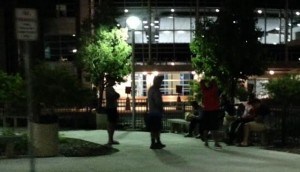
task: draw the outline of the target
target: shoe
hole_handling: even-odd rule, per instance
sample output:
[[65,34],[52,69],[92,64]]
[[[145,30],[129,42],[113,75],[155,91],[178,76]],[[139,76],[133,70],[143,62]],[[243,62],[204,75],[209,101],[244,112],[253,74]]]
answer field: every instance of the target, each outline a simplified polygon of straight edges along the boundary
[[106,143],[112,145],[116,145],[121,144],[117,141],[113,140],[113,141]]
[[187,134],[185,134],[184,137],[193,137],[193,135],[189,133]]
[[159,149],[163,148],[156,143],[150,145],[150,149]]
[[161,143],[157,143],[158,147],[162,148],[166,147],[166,145]]
[[236,146],[241,147],[248,147],[250,145],[246,144],[240,143]]

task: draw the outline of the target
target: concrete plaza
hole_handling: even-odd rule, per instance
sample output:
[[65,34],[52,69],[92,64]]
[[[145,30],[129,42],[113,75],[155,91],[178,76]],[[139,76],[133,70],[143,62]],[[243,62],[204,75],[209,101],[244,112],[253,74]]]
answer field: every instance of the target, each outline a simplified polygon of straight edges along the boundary
[[[300,168],[300,155],[274,151],[265,150],[258,147],[246,147],[226,146],[224,143],[221,150],[214,149],[212,141],[210,144],[210,148],[204,146],[201,140],[193,138],[184,138],[182,134],[166,133],[162,133],[162,141],[168,146],[164,149],[160,150],[153,150],[149,149],[149,133],[145,132],[129,131],[116,131],[116,139],[122,144],[114,146],[120,151],[110,155],[90,157],[61,157],[63,156],[44,158],[35,158],[35,171],[40,172],[176,172],[187,171],[191,172],[195,171],[208,172],[281,172],[298,172]],[[105,130],[81,130],[77,131],[61,131],[60,134],[67,137],[78,138],[102,144],[105,144],[107,140],[107,134]],[[28,158],[17,158],[15,159],[0,159],[0,172],[30,172],[30,162]]]

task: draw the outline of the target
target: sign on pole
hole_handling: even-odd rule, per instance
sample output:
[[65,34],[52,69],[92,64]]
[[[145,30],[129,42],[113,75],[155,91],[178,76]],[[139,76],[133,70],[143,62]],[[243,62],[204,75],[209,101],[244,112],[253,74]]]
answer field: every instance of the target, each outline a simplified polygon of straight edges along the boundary
[[15,10],[16,26],[16,36],[18,40],[29,41],[33,41],[38,39],[38,21],[37,12],[35,9],[23,8],[18,8]]

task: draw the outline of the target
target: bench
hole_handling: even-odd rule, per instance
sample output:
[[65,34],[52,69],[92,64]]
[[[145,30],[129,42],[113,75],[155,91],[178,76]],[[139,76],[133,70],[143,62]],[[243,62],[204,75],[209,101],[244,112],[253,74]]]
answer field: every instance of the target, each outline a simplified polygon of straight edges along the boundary
[[189,126],[190,122],[183,119],[175,118],[177,119],[167,119],[167,121],[170,125],[170,129],[172,133],[180,133],[186,131],[188,126]]
[[14,149],[15,143],[21,140],[21,136],[0,136],[0,143],[5,144],[5,156],[8,158],[13,158],[15,156],[14,153]]

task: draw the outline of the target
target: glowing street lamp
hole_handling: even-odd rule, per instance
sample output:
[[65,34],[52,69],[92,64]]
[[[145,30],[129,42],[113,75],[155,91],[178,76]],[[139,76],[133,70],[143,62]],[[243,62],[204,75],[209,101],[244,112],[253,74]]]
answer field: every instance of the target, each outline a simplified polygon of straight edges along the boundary
[[131,29],[132,35],[132,54],[131,59],[132,71],[131,75],[132,81],[131,85],[132,89],[131,93],[132,95],[132,115],[133,129],[135,129],[136,125],[136,108],[135,93],[136,89],[135,82],[135,56],[134,58],[135,50],[135,29],[141,24],[141,20],[137,17],[136,16],[132,16],[128,18],[127,18],[126,22],[130,29]]

